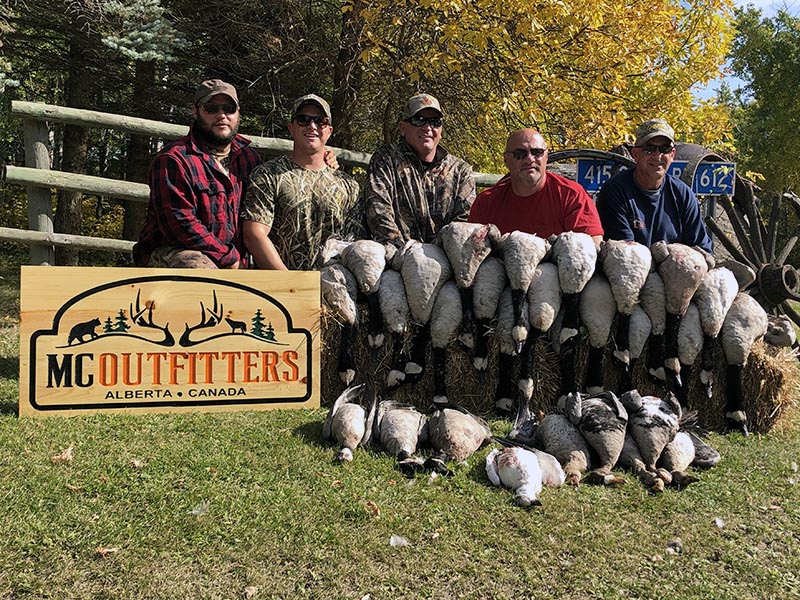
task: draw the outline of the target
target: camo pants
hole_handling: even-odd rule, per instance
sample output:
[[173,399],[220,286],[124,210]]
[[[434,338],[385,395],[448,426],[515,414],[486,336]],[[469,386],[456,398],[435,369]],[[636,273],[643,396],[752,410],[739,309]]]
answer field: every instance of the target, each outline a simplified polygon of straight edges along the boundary
[[183,249],[174,247],[155,248],[151,254],[148,266],[155,268],[181,268],[204,269],[218,269],[218,266],[206,255],[200,251]]

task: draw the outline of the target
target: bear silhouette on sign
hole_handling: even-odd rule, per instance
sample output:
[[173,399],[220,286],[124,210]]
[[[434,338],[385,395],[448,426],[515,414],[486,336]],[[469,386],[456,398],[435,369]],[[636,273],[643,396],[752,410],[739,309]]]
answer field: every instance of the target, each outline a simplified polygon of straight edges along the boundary
[[90,321],[79,323],[72,327],[68,339],[68,345],[72,345],[73,340],[78,340],[80,343],[84,342],[84,336],[89,335],[91,340],[98,337],[98,334],[93,330],[101,325],[100,318],[95,318]]

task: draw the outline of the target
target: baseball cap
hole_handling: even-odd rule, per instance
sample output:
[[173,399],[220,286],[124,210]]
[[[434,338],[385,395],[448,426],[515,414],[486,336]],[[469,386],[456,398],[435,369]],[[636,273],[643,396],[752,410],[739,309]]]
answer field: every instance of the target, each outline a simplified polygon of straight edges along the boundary
[[675,135],[673,128],[669,125],[665,119],[661,118],[657,118],[646,121],[639,126],[636,131],[636,137],[635,146],[641,146],[653,138],[660,136],[667,138],[673,143]]
[[234,86],[219,79],[209,79],[201,83],[196,90],[194,98],[194,104],[198,105],[208,101],[215,95],[220,94],[224,94],[229,96],[235,102],[237,106],[239,105],[237,93]]
[[300,97],[295,100],[292,113],[292,120],[297,115],[299,110],[306,104],[317,104],[327,118],[332,121],[332,119],[330,107],[327,101],[315,94],[309,94]]
[[409,119],[424,109],[429,108],[436,110],[441,117],[443,114],[438,100],[434,97],[428,94],[420,94],[414,96],[409,99],[405,108],[403,116],[404,119]]

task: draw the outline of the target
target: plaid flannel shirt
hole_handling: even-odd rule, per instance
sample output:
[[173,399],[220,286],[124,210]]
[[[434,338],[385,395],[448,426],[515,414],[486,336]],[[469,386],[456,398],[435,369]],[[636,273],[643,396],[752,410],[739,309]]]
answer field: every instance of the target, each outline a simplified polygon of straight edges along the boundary
[[250,141],[239,134],[232,140],[227,175],[212,156],[202,150],[190,129],[189,135],[174,141],[155,157],[150,168],[150,195],[145,224],[133,249],[134,262],[138,266],[147,266],[152,250],[161,247],[175,247],[203,252],[220,268],[228,268],[237,261],[244,262],[245,252],[238,220],[240,205],[251,170],[263,160],[255,151],[248,147]]

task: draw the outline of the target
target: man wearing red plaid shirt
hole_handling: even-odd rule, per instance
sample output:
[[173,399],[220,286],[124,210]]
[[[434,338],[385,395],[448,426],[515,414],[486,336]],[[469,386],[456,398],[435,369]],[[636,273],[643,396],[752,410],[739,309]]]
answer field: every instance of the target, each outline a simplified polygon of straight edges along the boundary
[[197,89],[192,108],[194,119],[188,135],[173,142],[155,157],[150,169],[150,195],[145,224],[133,249],[134,262],[138,266],[188,268],[244,268],[246,259],[238,219],[240,204],[251,171],[262,159],[249,145],[250,141],[238,134],[240,111],[237,93],[233,86],[219,79],[203,81]]

